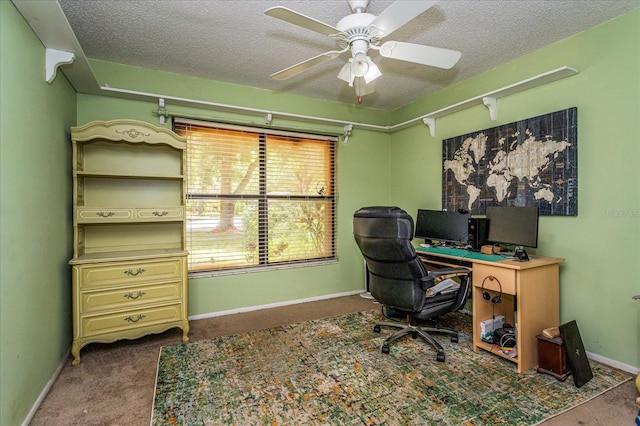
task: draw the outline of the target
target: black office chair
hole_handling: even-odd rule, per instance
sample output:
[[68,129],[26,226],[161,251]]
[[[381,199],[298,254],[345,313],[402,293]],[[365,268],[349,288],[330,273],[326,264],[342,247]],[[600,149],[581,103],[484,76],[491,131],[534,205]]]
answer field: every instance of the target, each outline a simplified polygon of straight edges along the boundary
[[[380,322],[375,325],[374,332],[380,332],[382,326],[401,328],[382,343],[381,352],[389,354],[389,344],[405,335],[420,336],[437,350],[437,361],[445,362],[445,356],[443,348],[428,332],[449,334],[452,342],[458,342],[457,331],[440,326],[428,327],[418,325],[422,321],[429,320],[434,321],[438,316],[461,309],[465,304],[469,288],[469,280],[470,270],[463,268],[444,268],[428,272],[422,262],[418,257],[412,244],[414,225],[412,217],[399,207],[364,207],[355,212],[353,220],[353,230],[355,239],[365,259],[369,275],[369,289],[373,297],[388,308],[407,317],[407,323]],[[427,290],[434,286],[436,277],[453,277],[459,277],[460,285],[457,291],[427,296]]]

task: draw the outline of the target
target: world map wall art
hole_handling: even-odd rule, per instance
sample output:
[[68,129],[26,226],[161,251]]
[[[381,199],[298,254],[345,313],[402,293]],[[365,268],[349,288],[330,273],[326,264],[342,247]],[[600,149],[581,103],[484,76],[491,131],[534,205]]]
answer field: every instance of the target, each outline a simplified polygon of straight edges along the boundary
[[563,110],[443,140],[442,156],[443,162],[442,207],[450,211],[463,209],[475,214],[485,214],[487,206],[538,206],[540,215],[577,216],[577,107]]

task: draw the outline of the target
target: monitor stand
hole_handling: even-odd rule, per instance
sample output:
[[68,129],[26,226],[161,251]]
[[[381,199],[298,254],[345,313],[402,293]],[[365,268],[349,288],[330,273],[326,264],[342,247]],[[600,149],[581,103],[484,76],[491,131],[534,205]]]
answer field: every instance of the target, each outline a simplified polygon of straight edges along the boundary
[[530,261],[529,257],[527,253],[522,246],[517,246],[515,249],[514,253],[514,257],[516,260],[523,261]]
[[428,244],[429,247],[446,247],[446,242],[445,242],[438,240],[425,240],[425,243]]

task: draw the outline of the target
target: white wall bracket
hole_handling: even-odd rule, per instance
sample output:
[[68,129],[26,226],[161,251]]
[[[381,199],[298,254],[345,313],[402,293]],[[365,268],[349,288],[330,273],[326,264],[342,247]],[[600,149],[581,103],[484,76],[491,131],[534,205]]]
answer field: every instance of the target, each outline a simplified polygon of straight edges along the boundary
[[489,110],[490,117],[491,121],[496,121],[497,119],[497,98],[495,97],[486,96],[482,98],[483,103]]
[[431,137],[435,137],[435,118],[427,117],[423,117],[423,122],[427,127],[428,125]]
[[264,120],[266,125],[271,125],[273,118],[273,114],[271,113],[267,113],[265,116]]
[[159,123],[163,125],[165,124],[166,120],[169,116],[169,114],[165,107],[165,99],[163,98],[159,98],[158,101],[158,106],[159,104],[158,110],[154,111],[152,111],[153,114],[158,115],[159,119]]
[[75,59],[75,53],[69,52],[52,49],[47,48],[45,54],[45,76],[47,83],[51,83],[55,78],[58,67],[64,64],[68,64],[72,63]]
[[550,83],[558,80],[564,78],[578,74],[578,70],[568,66],[562,66],[562,67],[539,74],[529,78],[475,97],[470,98],[446,107],[395,125],[390,127],[388,131],[393,132],[413,125],[421,120],[425,125],[429,126],[431,137],[435,137],[435,120],[442,117],[473,107],[480,104],[484,104],[489,110],[490,117],[491,121],[497,121],[497,99],[504,97]]
[[351,136],[353,128],[353,124],[349,124],[344,126],[344,132],[345,132],[343,136],[343,143],[347,143],[350,136]]

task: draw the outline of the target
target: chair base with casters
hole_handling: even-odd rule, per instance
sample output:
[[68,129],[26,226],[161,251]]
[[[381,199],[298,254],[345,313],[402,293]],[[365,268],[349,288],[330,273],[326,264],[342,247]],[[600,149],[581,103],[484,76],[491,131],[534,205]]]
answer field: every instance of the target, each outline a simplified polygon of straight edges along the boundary
[[437,350],[436,360],[443,363],[446,359],[444,349],[441,344],[434,339],[429,333],[438,333],[450,335],[451,342],[458,343],[459,339],[458,332],[455,330],[443,327],[432,327],[416,325],[409,323],[377,322],[372,330],[376,333],[381,333],[381,327],[399,328],[400,329],[385,339],[381,346],[381,352],[385,354],[390,354],[390,348],[388,344],[410,334],[414,339],[419,336],[428,343],[432,345]]

